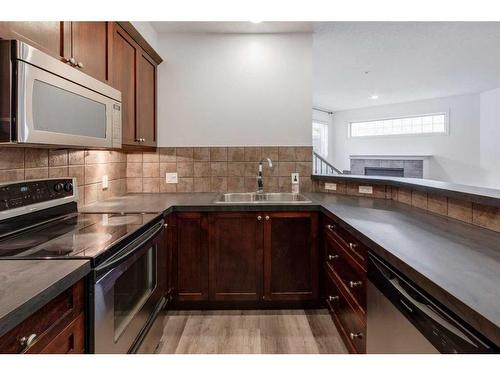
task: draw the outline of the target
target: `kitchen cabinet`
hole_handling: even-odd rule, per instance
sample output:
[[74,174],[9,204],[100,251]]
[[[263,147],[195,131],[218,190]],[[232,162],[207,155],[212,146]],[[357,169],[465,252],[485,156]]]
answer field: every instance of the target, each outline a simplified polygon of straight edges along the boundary
[[81,280],[49,302],[44,306],[0,338],[0,353],[22,353],[35,354],[39,353],[50,354],[76,354],[84,352],[85,339],[84,290],[84,282]]
[[278,212],[264,214],[264,299],[268,301],[315,300],[318,296],[317,232],[317,214],[305,212]]
[[213,301],[258,301],[262,300],[263,266],[263,223],[261,215],[254,213],[215,213],[209,215],[210,298]]
[[156,95],[156,74],[157,64],[121,26],[115,23],[112,29],[112,38],[110,52],[111,85],[122,92],[122,144],[133,148],[156,147]]
[[194,212],[183,212],[175,214],[175,225],[174,229],[176,236],[174,241],[175,245],[174,266],[176,275],[174,285],[175,285],[176,297],[178,301],[207,301],[209,296],[208,281],[208,240],[207,231],[208,223],[207,216],[203,214]]

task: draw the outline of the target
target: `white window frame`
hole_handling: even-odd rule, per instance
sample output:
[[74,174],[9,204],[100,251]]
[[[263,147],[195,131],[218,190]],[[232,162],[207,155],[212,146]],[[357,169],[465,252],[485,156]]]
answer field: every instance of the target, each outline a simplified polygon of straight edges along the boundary
[[[313,124],[316,123],[323,125],[326,127],[326,149],[324,153],[322,153],[318,152],[318,154],[325,158],[329,157],[328,156],[329,148],[329,123],[326,121],[312,119],[311,128],[311,133],[313,130]],[[315,152],[317,151],[315,150],[314,150]]]
[[[421,114],[398,116],[387,117],[381,118],[374,118],[359,120],[354,120],[347,123],[348,130],[347,132],[348,138],[352,139],[375,138],[382,138],[405,137],[435,136],[445,136],[449,135],[450,131],[449,120],[449,111],[443,111],[441,112],[427,113]],[[405,119],[419,117],[434,116],[438,115],[444,115],[444,132],[426,132],[418,133],[396,134],[367,135],[359,136],[352,136],[352,124],[355,123],[376,121],[395,120]]]

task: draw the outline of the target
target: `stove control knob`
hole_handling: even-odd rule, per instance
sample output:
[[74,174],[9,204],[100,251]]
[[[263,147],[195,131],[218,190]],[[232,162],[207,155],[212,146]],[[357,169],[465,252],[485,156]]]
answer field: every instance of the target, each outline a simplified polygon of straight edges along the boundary
[[71,192],[73,188],[73,184],[70,182],[68,182],[64,184],[64,190],[67,192]]
[[63,191],[64,187],[64,184],[60,182],[61,183],[56,183],[54,186],[54,188],[55,192],[59,193],[59,192]]

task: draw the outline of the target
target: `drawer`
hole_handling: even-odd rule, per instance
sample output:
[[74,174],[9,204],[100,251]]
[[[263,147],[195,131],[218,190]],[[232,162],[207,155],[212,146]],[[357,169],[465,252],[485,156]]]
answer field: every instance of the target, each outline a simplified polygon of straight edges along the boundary
[[56,336],[52,341],[39,352],[41,354],[82,354],[84,351],[84,314],[82,313]]
[[[14,328],[0,338],[0,353],[38,353],[47,345],[67,326],[80,315],[83,310],[84,298],[84,286],[82,280],[70,288],[60,294]],[[33,337],[30,345],[23,344],[29,336]]]
[[326,217],[325,216],[323,233],[325,239],[329,238],[340,246],[348,252],[359,265],[364,269],[366,269],[367,263],[367,259],[368,249],[353,236],[348,232],[337,224],[332,220]]
[[344,249],[331,240],[327,239],[324,243],[325,249],[324,253],[326,258],[325,263],[328,269],[332,270],[338,280],[343,286],[346,291],[358,306],[363,313],[366,311],[366,284],[367,274],[352,258]]
[[326,301],[333,319],[344,341],[350,352],[361,353],[366,353],[366,320],[365,316],[358,313],[353,309],[349,302],[342,293],[336,284],[330,270],[326,269],[326,281],[325,285],[326,297]]

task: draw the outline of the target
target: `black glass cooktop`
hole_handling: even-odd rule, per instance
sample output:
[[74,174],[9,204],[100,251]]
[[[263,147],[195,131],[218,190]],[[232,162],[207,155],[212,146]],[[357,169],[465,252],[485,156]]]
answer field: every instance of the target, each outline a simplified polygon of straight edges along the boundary
[[9,236],[0,240],[0,258],[56,258],[75,257],[94,258],[109,249],[123,239],[131,235],[159,217],[155,214],[92,214],[72,213],[45,224],[38,225],[30,229]]

